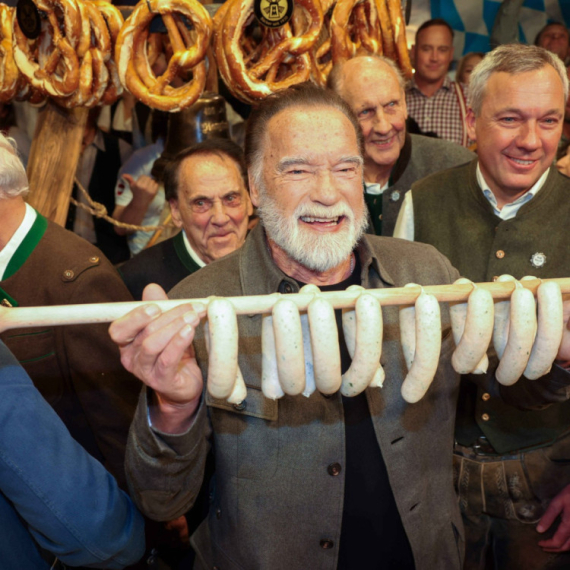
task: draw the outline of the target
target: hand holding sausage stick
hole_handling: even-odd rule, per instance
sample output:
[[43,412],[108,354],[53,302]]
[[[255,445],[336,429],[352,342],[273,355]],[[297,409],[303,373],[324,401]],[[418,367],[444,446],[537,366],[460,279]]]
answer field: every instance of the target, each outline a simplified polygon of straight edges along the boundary
[[[134,310],[113,322],[109,330],[111,337],[120,347],[122,364],[154,391],[154,399],[150,406],[151,421],[154,427],[168,433],[180,433],[189,427],[199,403],[203,386],[202,373],[197,365],[192,345],[195,330],[205,313],[204,306],[181,305],[169,311],[162,313],[156,305],[149,304]],[[151,284],[143,291],[143,301],[149,301],[168,299],[165,293],[159,286]]]

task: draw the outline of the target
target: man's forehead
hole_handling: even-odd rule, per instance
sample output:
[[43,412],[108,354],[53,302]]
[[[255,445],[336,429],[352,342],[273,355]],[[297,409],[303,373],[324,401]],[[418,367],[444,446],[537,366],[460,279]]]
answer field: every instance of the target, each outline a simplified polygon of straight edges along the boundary
[[[436,43],[451,46],[453,43],[453,38],[451,33],[447,27],[443,25],[433,25],[435,26],[430,26],[422,30],[416,37],[416,44],[420,45],[428,43]],[[437,42],[435,41],[437,37]]]
[[[343,78],[343,85],[344,91],[350,96],[351,101],[357,101],[364,104],[371,104],[377,96],[383,96],[391,98],[396,98],[403,94],[397,77],[393,69],[388,65],[381,61],[373,62],[364,62],[359,65],[350,65],[350,61],[346,64],[346,68]],[[364,84],[368,86],[365,90],[360,87]]]

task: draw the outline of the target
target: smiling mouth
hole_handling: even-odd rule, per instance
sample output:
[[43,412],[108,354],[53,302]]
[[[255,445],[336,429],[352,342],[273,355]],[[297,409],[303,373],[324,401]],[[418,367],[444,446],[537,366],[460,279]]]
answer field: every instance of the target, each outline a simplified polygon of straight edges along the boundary
[[397,135],[394,135],[390,137],[390,138],[378,140],[378,139],[370,141],[375,145],[378,146],[387,146],[391,144],[394,140],[396,136]]
[[533,160],[528,160],[512,157],[508,157],[514,162],[522,166],[529,166],[535,163],[537,161]]
[[306,216],[301,216],[300,220],[308,224],[315,224],[327,226],[337,226],[346,216],[340,216],[333,218],[326,218]]

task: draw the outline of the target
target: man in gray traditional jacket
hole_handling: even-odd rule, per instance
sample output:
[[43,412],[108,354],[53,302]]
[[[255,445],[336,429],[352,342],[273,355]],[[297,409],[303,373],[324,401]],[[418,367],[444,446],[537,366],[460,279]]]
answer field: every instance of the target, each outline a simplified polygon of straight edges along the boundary
[[[463,543],[458,505],[452,486],[451,455],[458,378],[448,363],[452,346],[447,308],[442,311],[443,346],[440,367],[425,397],[411,406],[399,394],[406,370],[400,342],[397,307],[384,307],[383,363],[386,374],[384,385],[351,398],[314,392],[309,397],[285,396],[275,401],[264,397],[261,390],[261,315],[239,315],[239,365],[247,387],[246,399],[237,405],[214,399],[203,389],[208,373],[208,357],[199,320],[205,314],[202,306],[186,304],[163,314],[155,304],[137,310],[111,325],[111,335],[121,347],[123,363],[146,383],[132,429],[127,464],[133,495],[144,512],[160,520],[173,518],[189,509],[201,485],[207,451],[213,447],[215,462],[209,515],[193,536],[198,568],[282,570],[391,569],[405,570],[462,569]],[[324,290],[344,289],[352,283],[375,289],[400,286],[412,281],[423,285],[449,283],[458,275],[445,258],[429,246],[362,234],[366,219],[362,188],[361,132],[348,106],[334,94],[307,86],[269,96],[251,115],[245,141],[252,200],[259,208],[261,222],[249,235],[242,248],[185,279],[172,292],[172,297],[231,296],[297,292],[303,283],[312,283]],[[553,397],[552,379],[548,376],[533,382],[533,405],[542,405]],[[526,380],[505,393],[509,400],[528,404]],[[166,297],[160,289],[149,285],[143,298],[150,301]],[[351,364],[340,329],[340,346],[343,371]]]
[[395,63],[390,58],[379,56],[358,56],[334,67],[328,79],[329,86],[347,102],[358,119],[364,137],[364,162],[365,200],[368,207],[373,234],[392,236],[397,217],[405,195],[416,181],[435,172],[471,161],[475,157],[472,152],[461,146],[446,140],[406,133],[407,112],[404,77]]

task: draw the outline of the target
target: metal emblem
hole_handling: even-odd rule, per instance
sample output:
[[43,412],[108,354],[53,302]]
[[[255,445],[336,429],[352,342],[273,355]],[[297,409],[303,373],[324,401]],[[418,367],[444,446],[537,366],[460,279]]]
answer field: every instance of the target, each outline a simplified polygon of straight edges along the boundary
[[19,0],[16,10],[16,15],[18,23],[24,35],[30,39],[34,39],[39,36],[41,29],[41,25],[40,12],[32,0]]
[[391,201],[396,202],[400,199],[400,192],[396,190],[392,192],[390,196]]
[[294,6],[294,0],[255,0],[254,5],[254,13],[259,22],[265,27],[274,28],[282,26],[288,22],[292,15]]
[[543,266],[546,262],[546,256],[545,254],[540,252],[536,252],[531,256],[530,261],[531,265],[536,268],[539,268]]

